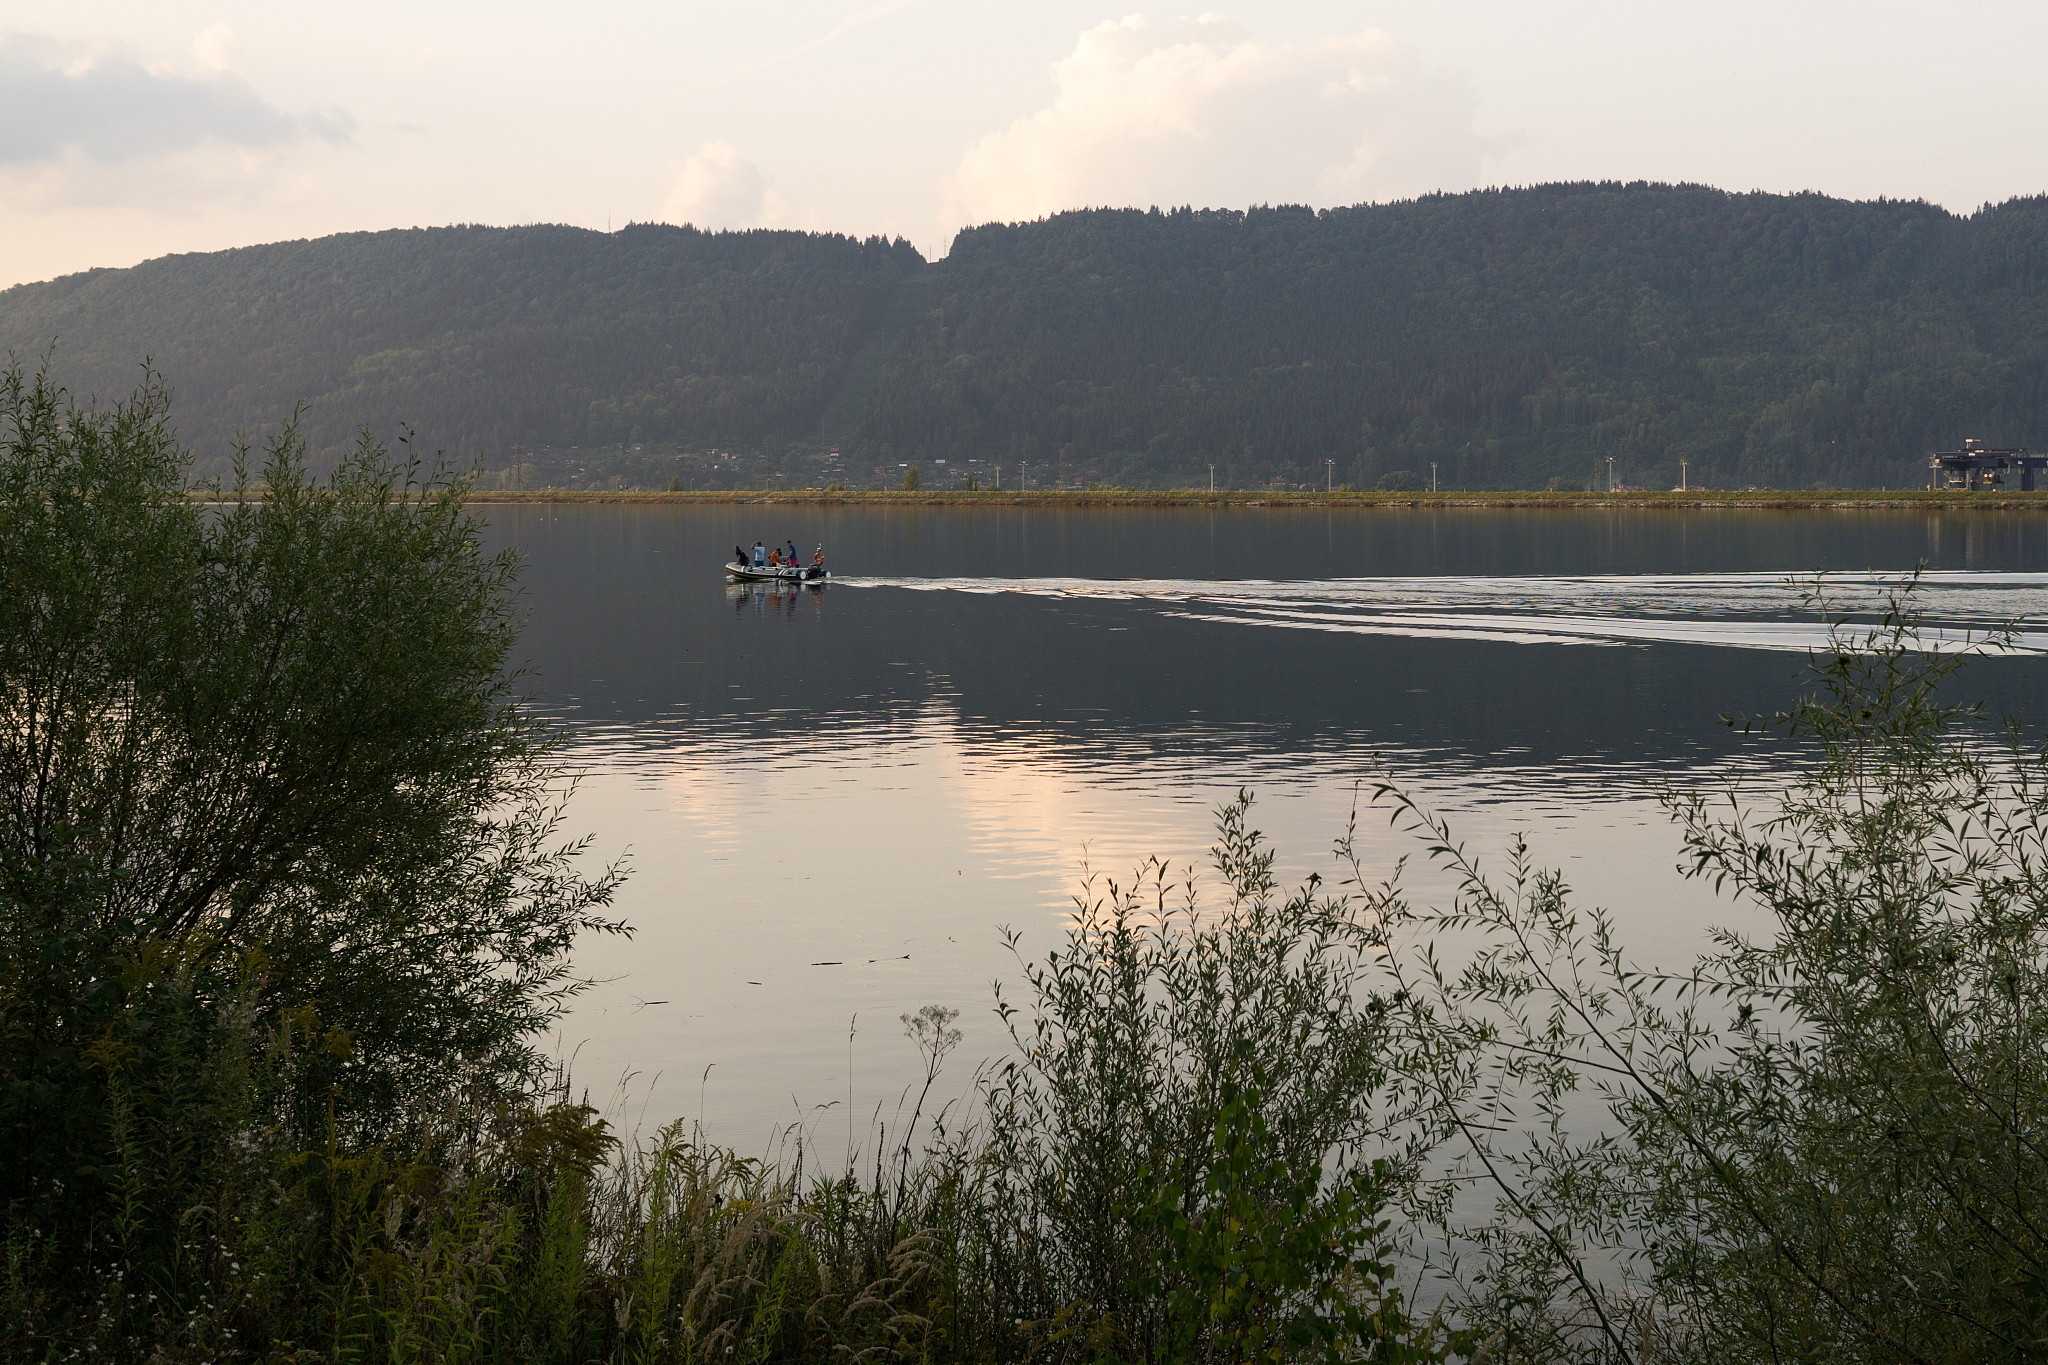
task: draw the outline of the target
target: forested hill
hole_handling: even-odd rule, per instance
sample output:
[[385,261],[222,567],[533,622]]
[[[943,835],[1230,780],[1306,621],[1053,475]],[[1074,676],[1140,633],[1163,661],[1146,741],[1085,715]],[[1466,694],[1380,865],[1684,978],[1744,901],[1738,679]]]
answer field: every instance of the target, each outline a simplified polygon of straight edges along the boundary
[[1327,459],[1363,486],[1391,469],[1426,472],[1436,460],[1445,486],[1540,486],[1553,477],[1585,481],[1613,455],[1618,476],[1645,486],[1675,485],[1683,457],[1692,481],[1773,486],[1918,484],[1929,448],[1964,437],[2048,448],[2048,199],[2017,201],[1962,219],[1927,204],[1727,193],[1695,187],[1584,185],[1476,193],[1317,213],[1285,208],[1241,213],[1094,212],[962,234],[946,264],[945,298],[902,352],[865,423],[873,435],[911,446],[1032,441],[1135,453],[1150,466],[1196,473],[1212,459],[1239,477],[1275,463],[1309,479]]
[[315,450],[330,457],[367,424],[387,439],[406,425],[416,429],[416,445],[499,463],[515,445],[675,441],[758,446],[803,432],[838,394],[848,365],[893,299],[899,282],[926,264],[909,244],[795,232],[709,233],[663,226],[632,226],[610,234],[553,225],[510,229],[470,227],[366,233],[153,260],[128,270],[100,270],[0,292],[0,343],[33,363],[55,342],[52,373],[78,393],[127,393],[146,354],[172,384],[180,433],[211,468],[239,428],[257,436],[304,399],[304,427]]
[[1292,479],[1362,484],[1436,463],[1444,487],[1529,486],[1616,476],[1647,487],[1675,484],[1683,457],[1695,484],[1917,485],[1927,451],[1965,437],[2048,450],[2048,199],[2018,200],[1963,218],[1925,204],[1613,184],[1491,191],[1340,210],[1095,211],[962,232],[945,261],[927,264],[905,243],[784,232],[714,233],[645,225],[606,235],[558,227],[385,232],[162,260],[0,292],[0,343],[33,355],[57,338],[56,375],[80,390],[124,387],[136,356],[151,353],[178,391],[181,429],[201,454],[304,397],[316,446],[330,450],[358,425],[418,427],[421,440],[501,467],[512,447],[735,449],[771,464],[839,444],[852,474],[933,458],[1029,461],[1040,475],[1150,483]]

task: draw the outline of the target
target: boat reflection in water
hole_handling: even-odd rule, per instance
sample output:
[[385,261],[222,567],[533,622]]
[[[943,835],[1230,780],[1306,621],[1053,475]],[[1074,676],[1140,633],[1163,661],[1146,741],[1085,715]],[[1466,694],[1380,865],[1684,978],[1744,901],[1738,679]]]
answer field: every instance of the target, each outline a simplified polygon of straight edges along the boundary
[[800,600],[808,600],[812,605],[812,616],[821,616],[826,581],[801,583],[776,583],[757,581],[727,583],[725,597],[734,604],[736,613],[745,614],[750,604],[755,616],[785,614],[794,617]]

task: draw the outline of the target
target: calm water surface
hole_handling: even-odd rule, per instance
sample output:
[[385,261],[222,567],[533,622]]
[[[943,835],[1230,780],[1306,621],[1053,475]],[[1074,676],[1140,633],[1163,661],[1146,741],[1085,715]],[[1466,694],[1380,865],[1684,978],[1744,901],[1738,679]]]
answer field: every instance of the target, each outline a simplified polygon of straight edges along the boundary
[[[1655,801],[1665,784],[1768,783],[1771,752],[1716,723],[1724,711],[1777,709],[1796,695],[1804,650],[1824,633],[1787,579],[1824,570],[1844,607],[1869,609],[1901,571],[1929,564],[1925,603],[1951,640],[2014,617],[2030,624],[2019,654],[1972,665],[1970,689],[2002,707],[2048,717],[2048,521],[2017,514],[1568,511],[1321,512],[490,506],[491,536],[526,555],[527,652],[547,710],[568,725],[582,782],[571,823],[635,870],[620,903],[637,936],[585,946],[579,965],[601,981],[567,1024],[561,1047],[594,1097],[622,1094],[627,1121],[702,1120],[714,1138],[758,1150],[793,1121],[826,1136],[888,1117],[916,1059],[896,1018],[931,1001],[962,1009],[968,1061],[1003,1049],[989,983],[1019,978],[998,931],[1009,925],[1039,952],[1055,943],[1084,865],[1121,878],[1148,855],[1203,866],[1216,805],[1248,786],[1289,880],[1324,873],[1360,781],[1386,774],[1450,817],[1472,848],[1497,851],[1518,831],[1590,901],[1614,909],[1643,959],[1680,961],[1711,924],[1746,922],[1744,913],[1674,875],[1677,841]],[[821,593],[728,588],[718,568],[733,546],[758,539],[824,546],[839,581]],[[1362,822],[1360,844],[1376,874],[1413,853],[1407,881],[1419,898],[1444,888],[1382,812]]]

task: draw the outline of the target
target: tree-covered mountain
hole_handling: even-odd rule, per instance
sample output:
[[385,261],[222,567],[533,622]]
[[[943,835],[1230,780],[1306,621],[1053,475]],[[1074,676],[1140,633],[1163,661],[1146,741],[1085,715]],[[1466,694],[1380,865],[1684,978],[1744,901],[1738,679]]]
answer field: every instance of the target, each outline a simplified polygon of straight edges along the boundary
[[558,227],[385,232],[165,259],[0,292],[0,343],[33,354],[57,339],[55,374],[78,389],[125,389],[137,356],[151,354],[176,388],[187,437],[202,454],[306,398],[316,446],[333,449],[357,426],[414,425],[425,442],[503,467],[514,445],[615,451],[732,449],[766,469],[839,444],[853,475],[918,460],[1028,462],[1037,475],[1153,483],[1289,479],[1370,483],[1437,463],[1444,487],[1529,486],[1607,478],[1668,487],[1685,459],[1693,483],[1781,486],[1918,484],[1928,450],[1966,437],[2048,449],[2048,199],[2017,200],[1962,217],[1923,203],[1730,193],[1692,186],[1586,184],[1482,192],[1336,210],[1092,211],[962,232],[944,261],[927,264],[905,243],[786,232],[717,233],[644,225],[608,235]]
[[0,293],[0,343],[33,360],[55,343],[53,373],[76,392],[127,393],[147,355],[174,389],[182,433],[208,466],[240,429],[257,435],[303,400],[313,449],[332,455],[366,424],[387,437],[410,425],[420,445],[498,463],[517,444],[603,445],[647,440],[763,446],[800,431],[839,394],[847,366],[892,300],[897,282],[925,265],[909,244],[795,232],[713,233],[636,225],[613,234],[542,225],[515,229],[472,227],[366,233],[153,260],[128,270],[98,270]]
[[1694,480],[1781,485],[1917,482],[1927,449],[1969,436],[2048,445],[2048,200],[2019,201],[1963,219],[1922,203],[1868,203],[1654,186],[1572,186],[1479,193],[1333,211],[1086,213],[962,234],[946,264],[945,297],[903,349],[864,424],[904,445],[1036,443],[1038,451],[1117,452],[1185,473],[1214,460],[1241,477],[1275,465],[1314,475],[1325,458],[1361,481],[1438,461],[1446,484],[1532,486],[1553,477],[1586,478],[1611,455],[1632,482],[1675,482],[1682,456]]

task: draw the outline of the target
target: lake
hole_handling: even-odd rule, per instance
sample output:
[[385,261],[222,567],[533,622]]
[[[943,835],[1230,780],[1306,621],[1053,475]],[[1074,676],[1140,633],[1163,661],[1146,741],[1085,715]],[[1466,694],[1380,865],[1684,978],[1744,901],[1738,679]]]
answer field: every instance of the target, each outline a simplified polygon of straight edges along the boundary
[[[634,872],[618,905],[637,935],[584,946],[577,965],[598,981],[565,1024],[560,1045],[579,1085],[630,1127],[688,1117],[719,1141],[761,1152],[792,1124],[855,1142],[892,1111],[917,1062],[897,1017],[930,1002],[958,1007],[967,1038],[947,1084],[965,1089],[973,1061],[1004,1049],[989,983],[1019,981],[1002,927],[1038,954],[1056,944],[1085,866],[1122,880],[1146,856],[1203,868],[1216,806],[1248,787],[1287,881],[1325,874],[1361,784],[1385,776],[1449,817],[1468,844],[1493,856],[1518,832],[1589,901],[1612,908],[1640,960],[1680,963],[1714,923],[1746,923],[1744,912],[1675,875],[1678,840],[1656,801],[1667,785],[1770,785],[1786,756],[1719,724],[1722,712],[1779,709],[1798,694],[1805,650],[1826,632],[1787,580],[1825,570],[1845,607],[1869,610],[1899,572],[1927,563],[1926,609],[1952,639],[2001,620],[2048,618],[2048,521],[2027,513],[1814,511],[849,508],[779,505],[486,505],[490,539],[524,554],[525,654],[538,707],[563,724],[581,785],[569,816],[601,860],[626,855]],[[822,592],[729,588],[718,566],[754,539],[824,547],[837,580]],[[2040,636],[2025,634],[2023,655],[1973,663],[1966,686],[1998,707],[2048,717]],[[1377,875],[1411,854],[1407,883],[1418,898],[1442,896],[1445,884],[1381,810],[1360,821],[1360,846]]]

